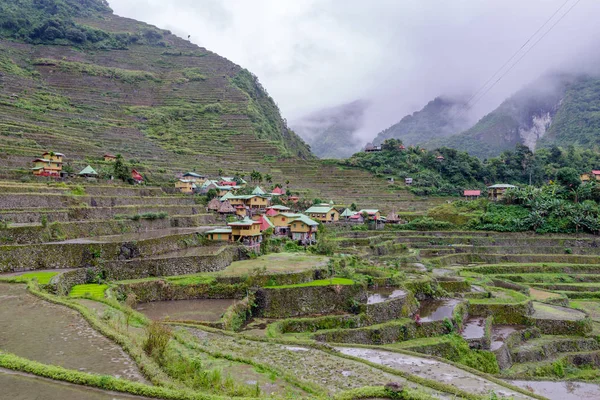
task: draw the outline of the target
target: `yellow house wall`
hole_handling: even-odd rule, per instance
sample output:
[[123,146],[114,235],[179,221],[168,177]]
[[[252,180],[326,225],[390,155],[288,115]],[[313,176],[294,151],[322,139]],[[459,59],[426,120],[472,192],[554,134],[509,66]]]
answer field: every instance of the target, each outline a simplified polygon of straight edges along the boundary
[[[322,222],[334,221],[338,221],[339,219],[339,214],[336,210],[332,210],[325,214],[319,213],[312,213],[308,214],[311,218],[316,219]],[[330,216],[333,212],[334,216],[333,220],[330,219]]]
[[260,234],[260,225],[258,224],[253,224],[252,226],[248,227],[231,226],[232,230],[232,236],[253,236],[259,234]]
[[267,206],[268,205],[268,201],[266,198],[258,197],[254,197],[250,199],[250,206],[255,207],[263,208]]
[[310,231],[310,227],[306,224],[302,222],[293,222],[288,226],[290,226],[290,230],[293,234],[294,232],[298,233],[306,233]]
[[287,227],[291,219],[282,215],[277,215],[269,218],[274,225],[274,226],[279,227]]

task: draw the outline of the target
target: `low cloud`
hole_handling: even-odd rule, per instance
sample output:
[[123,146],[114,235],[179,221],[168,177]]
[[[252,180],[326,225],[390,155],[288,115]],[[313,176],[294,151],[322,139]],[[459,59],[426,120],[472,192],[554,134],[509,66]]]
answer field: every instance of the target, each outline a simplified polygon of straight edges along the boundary
[[[364,142],[406,115],[421,108],[430,100],[439,95],[469,98],[566,0],[452,0],[374,0],[370,2],[355,0],[177,0],[109,0],[111,7],[120,15],[145,21],[171,31],[223,56],[255,73],[279,105],[284,116],[291,121],[320,109],[364,99],[370,103],[359,135]],[[549,70],[580,70],[593,71],[597,70],[596,41],[600,32],[600,2],[582,0],[520,63],[473,108],[470,118],[477,119],[497,106],[502,100]],[[569,0],[559,16],[578,0]]]

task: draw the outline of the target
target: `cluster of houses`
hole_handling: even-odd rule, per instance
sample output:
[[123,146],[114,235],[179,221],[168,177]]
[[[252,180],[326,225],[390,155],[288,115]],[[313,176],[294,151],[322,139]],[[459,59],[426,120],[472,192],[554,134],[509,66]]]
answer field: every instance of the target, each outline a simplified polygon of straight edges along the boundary
[[[98,178],[99,175],[94,168],[88,165],[77,173],[69,173],[63,170],[63,160],[66,156],[62,153],[50,152],[44,152],[41,157],[33,160],[34,167],[31,169],[34,176],[49,177],[62,178],[75,177],[77,176],[90,179]],[[132,179],[137,183],[143,182],[144,178],[139,172],[134,169],[131,172]],[[108,153],[103,155],[104,161],[107,162],[116,162],[117,157]]]

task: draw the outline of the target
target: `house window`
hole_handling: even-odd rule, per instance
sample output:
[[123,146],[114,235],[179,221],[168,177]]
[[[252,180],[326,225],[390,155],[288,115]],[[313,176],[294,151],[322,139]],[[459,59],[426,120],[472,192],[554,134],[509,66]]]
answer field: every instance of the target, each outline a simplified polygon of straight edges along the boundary
[[282,219],[282,222],[285,222],[286,220],[284,216]]

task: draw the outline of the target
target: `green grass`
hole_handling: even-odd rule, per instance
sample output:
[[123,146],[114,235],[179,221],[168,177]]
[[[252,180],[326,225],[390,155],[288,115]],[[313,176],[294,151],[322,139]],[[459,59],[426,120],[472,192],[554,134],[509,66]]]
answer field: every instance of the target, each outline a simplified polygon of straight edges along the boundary
[[25,283],[33,280],[37,280],[38,284],[43,284],[41,285],[49,284],[51,279],[59,273],[55,272],[32,272],[30,273],[26,273],[18,276],[12,277],[9,280],[12,282],[21,283]]
[[526,295],[512,290],[495,288],[492,292],[493,297],[489,298],[477,299],[469,299],[469,302],[473,304],[502,304],[519,303],[525,301],[529,299]]
[[269,288],[275,288],[277,289],[286,288],[313,287],[318,286],[343,285],[352,285],[356,283],[353,280],[344,278],[332,278],[330,279],[314,280],[314,281],[297,284],[273,286],[269,286]]
[[96,284],[83,284],[81,285],[76,285],[70,290],[69,297],[77,298],[78,297],[88,297],[92,299],[104,299],[104,292],[108,289],[108,285],[102,284],[104,285]]

